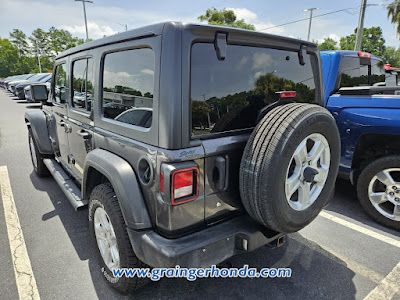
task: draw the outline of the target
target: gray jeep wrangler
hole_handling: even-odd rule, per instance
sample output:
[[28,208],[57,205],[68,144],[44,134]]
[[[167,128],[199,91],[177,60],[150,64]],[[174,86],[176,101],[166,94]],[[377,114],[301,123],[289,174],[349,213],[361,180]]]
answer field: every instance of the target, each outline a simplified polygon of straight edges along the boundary
[[338,169],[340,142],[335,120],[323,107],[323,95],[319,51],[315,43],[239,29],[168,22],[129,31],[81,45],[66,51],[56,58],[49,96],[44,85],[31,85],[32,99],[42,102],[42,110],[26,112],[25,119],[29,133],[29,144],[34,170],[38,176],[52,175],[76,210],[88,206],[90,229],[99,256],[102,273],[114,288],[125,293],[140,287],[147,281],[141,278],[113,278],[112,269],[146,266],[155,267],[204,267],[220,263],[236,254],[269,244],[280,245],[286,233],[298,231],[312,221],[332,197]]

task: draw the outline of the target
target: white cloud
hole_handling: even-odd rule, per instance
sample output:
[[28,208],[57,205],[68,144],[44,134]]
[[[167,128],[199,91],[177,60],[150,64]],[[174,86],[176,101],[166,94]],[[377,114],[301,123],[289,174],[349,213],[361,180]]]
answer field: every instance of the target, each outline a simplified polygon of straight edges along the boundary
[[274,64],[272,57],[269,54],[261,52],[255,52],[253,56],[253,61],[252,70],[264,70],[265,68],[273,66]]
[[243,56],[239,62],[237,63],[236,68],[239,71],[246,65],[249,59],[247,56]]
[[243,19],[248,22],[250,23],[253,22],[258,22],[258,18],[256,13],[246,8],[227,8],[233,10],[238,19]]
[[337,34],[331,33],[332,34],[324,35],[323,37],[316,40],[318,43],[322,43],[326,38],[329,38],[337,42],[338,43],[340,42],[340,38]]
[[261,21],[256,13],[246,8],[226,8],[232,10],[233,10],[238,20],[242,19],[247,23],[253,24],[256,28],[256,30],[274,34],[282,35],[286,32],[285,31],[283,27],[280,27],[271,28],[269,27],[274,27],[276,25],[270,22],[265,22]]
[[[88,30],[92,39],[96,39],[101,38],[105,36],[109,36],[118,33],[117,31],[106,25],[99,25],[93,22],[88,22]],[[67,30],[73,34],[75,36],[84,36],[86,35],[85,26],[83,25],[61,25],[60,28],[63,29]]]
[[147,69],[142,69],[141,72],[142,73],[144,74],[153,76],[154,75],[154,71],[150,69],[149,69],[145,68]]
[[126,72],[113,72],[105,70],[104,73],[104,82],[105,86],[113,88],[117,85],[132,87],[134,80],[133,76]]

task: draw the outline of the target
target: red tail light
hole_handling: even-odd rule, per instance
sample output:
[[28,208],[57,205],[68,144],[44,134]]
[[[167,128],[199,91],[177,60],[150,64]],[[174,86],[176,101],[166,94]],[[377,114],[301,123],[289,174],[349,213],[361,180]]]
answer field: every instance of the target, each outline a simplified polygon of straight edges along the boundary
[[384,69],[386,70],[390,70],[391,69],[391,65],[389,64],[384,64]]
[[199,175],[198,168],[195,167],[191,168],[183,169],[173,172],[172,176],[171,189],[171,204],[175,205],[187,202],[196,199],[198,195],[198,181]]
[[359,57],[370,58],[373,56],[369,53],[359,51],[358,54]]
[[160,188],[161,192],[164,192],[164,176],[162,172],[160,172]]
[[281,99],[286,98],[292,98],[296,97],[296,91],[281,91],[276,93],[279,94],[279,95]]

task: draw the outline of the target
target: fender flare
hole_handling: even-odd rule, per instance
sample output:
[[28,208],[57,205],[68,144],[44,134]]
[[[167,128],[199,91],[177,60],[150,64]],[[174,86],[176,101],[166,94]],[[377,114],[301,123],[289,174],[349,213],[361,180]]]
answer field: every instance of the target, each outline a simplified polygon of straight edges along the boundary
[[152,228],[152,226],[145,202],[134,170],[128,162],[120,157],[110,152],[100,149],[94,149],[93,151],[89,152],[85,159],[82,186],[82,198],[85,199],[89,198],[87,187],[89,169],[93,168],[106,177],[112,185],[117,196],[118,200],[124,219],[125,223],[129,228],[136,229],[145,229]]
[[47,125],[47,121],[45,113],[40,110],[38,111],[29,111],[25,113],[25,121],[29,127],[32,131],[33,136],[37,144],[38,149],[41,154],[46,154],[51,155],[55,153],[52,148],[48,130]]

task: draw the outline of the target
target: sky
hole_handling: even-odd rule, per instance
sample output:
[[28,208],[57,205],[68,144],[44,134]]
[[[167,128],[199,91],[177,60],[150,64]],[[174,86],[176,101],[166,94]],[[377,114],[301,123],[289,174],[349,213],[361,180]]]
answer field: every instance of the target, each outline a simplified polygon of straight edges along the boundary
[[[303,12],[303,9],[316,7],[320,9],[313,12],[315,16],[339,10],[346,9],[340,12],[313,18],[311,32],[311,40],[321,42],[326,36],[337,40],[341,37],[351,34],[357,26],[358,22],[361,0],[337,0],[333,1],[319,0],[305,0],[301,1],[293,0],[249,0],[245,1],[233,0],[204,0],[200,1],[182,0],[170,0],[164,1],[148,0],[144,1],[130,0],[91,0],[94,2],[86,4],[89,34],[90,38],[96,39],[125,31],[125,23],[131,29],[155,23],[166,21],[178,21],[194,23],[199,23],[197,17],[202,14],[210,7],[232,9],[240,19],[255,25],[257,30],[275,34],[299,38],[307,40],[308,20],[284,26],[273,27],[289,22],[310,17],[308,12]],[[71,0],[0,0],[0,38],[9,38],[9,32],[16,28],[20,29],[28,35],[36,28],[47,30],[52,26],[61,29],[67,29],[75,36],[85,38],[85,32],[82,3]],[[386,8],[375,4],[388,4],[391,0],[368,0],[368,5],[365,17],[364,27],[381,26],[386,41],[386,45],[398,48],[400,44],[395,28],[387,19]]]

